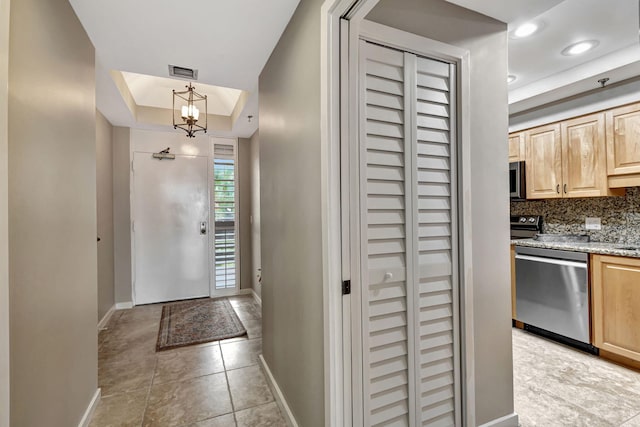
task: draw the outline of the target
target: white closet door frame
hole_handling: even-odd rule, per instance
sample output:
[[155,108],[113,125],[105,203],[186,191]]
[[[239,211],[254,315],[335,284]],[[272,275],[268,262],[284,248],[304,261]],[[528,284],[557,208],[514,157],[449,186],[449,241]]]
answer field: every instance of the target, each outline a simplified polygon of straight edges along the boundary
[[[361,39],[421,56],[444,61],[455,65],[455,83],[452,88],[452,94],[455,98],[456,127],[450,131],[456,138],[456,164],[451,166],[457,173],[457,182],[451,184],[457,195],[457,206],[456,217],[458,234],[454,240],[452,250],[458,253],[457,277],[459,284],[459,311],[458,315],[460,339],[458,344],[462,358],[459,377],[462,414],[464,425],[475,425],[475,396],[473,348],[473,307],[471,249],[470,157],[469,110],[468,104],[462,101],[469,99],[469,51],[460,48],[368,21],[341,23],[341,49],[348,45],[348,54],[340,57],[348,62],[348,67],[341,66],[343,82],[341,88],[343,111],[341,115],[343,122],[341,151],[343,184],[342,209],[342,227],[343,239],[353,242],[363,242],[360,230],[361,213],[360,176],[360,147],[352,142],[359,139],[359,130],[362,126],[358,103],[360,95],[358,87],[359,67],[359,40]],[[361,318],[362,311],[360,290],[353,286],[351,297],[343,299],[343,371],[345,384],[352,380],[344,396],[344,425],[363,426],[362,396],[353,390],[362,390],[363,380],[360,374],[363,369],[363,360],[352,356],[362,354],[362,344],[358,338],[362,331]],[[355,283],[360,281],[362,264],[361,254],[350,251],[343,254],[343,264],[349,262],[350,268],[342,267],[343,279],[349,279]],[[358,124],[345,131],[345,123]],[[411,408],[414,421],[418,409]],[[343,252],[349,246],[343,241]],[[344,102],[345,95],[349,101]]]

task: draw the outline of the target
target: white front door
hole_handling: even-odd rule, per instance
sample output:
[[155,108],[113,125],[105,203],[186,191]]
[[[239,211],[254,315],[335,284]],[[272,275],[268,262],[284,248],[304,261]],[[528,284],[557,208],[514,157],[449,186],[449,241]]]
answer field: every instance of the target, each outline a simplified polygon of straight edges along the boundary
[[134,281],[135,305],[209,296],[209,222],[208,157],[176,155],[174,160],[155,160],[150,153],[135,152],[134,157],[134,182],[133,195],[135,264]]

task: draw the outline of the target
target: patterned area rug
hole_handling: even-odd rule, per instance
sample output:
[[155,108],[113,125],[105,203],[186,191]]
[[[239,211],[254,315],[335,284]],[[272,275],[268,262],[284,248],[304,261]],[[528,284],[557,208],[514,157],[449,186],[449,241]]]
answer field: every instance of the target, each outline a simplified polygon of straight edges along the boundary
[[155,351],[160,351],[174,348],[241,336],[247,334],[246,330],[229,302],[227,298],[214,299],[206,298],[165,304],[163,307],[158,338]]

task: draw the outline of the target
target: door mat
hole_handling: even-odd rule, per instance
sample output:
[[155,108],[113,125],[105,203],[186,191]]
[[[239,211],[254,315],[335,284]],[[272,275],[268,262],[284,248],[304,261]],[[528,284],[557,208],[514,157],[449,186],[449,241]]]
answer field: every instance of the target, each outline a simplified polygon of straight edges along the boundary
[[236,337],[245,335],[247,332],[227,298],[214,299],[206,298],[165,304],[163,307],[156,347],[156,351],[161,351],[191,345]]

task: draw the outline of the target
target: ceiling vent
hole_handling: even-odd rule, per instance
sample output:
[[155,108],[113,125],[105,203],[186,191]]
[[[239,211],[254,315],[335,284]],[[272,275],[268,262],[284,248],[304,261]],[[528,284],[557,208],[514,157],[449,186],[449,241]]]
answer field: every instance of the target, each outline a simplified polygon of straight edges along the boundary
[[190,68],[182,67],[173,65],[169,65],[169,72],[170,76],[176,77],[189,80],[197,80],[198,76],[198,70]]

